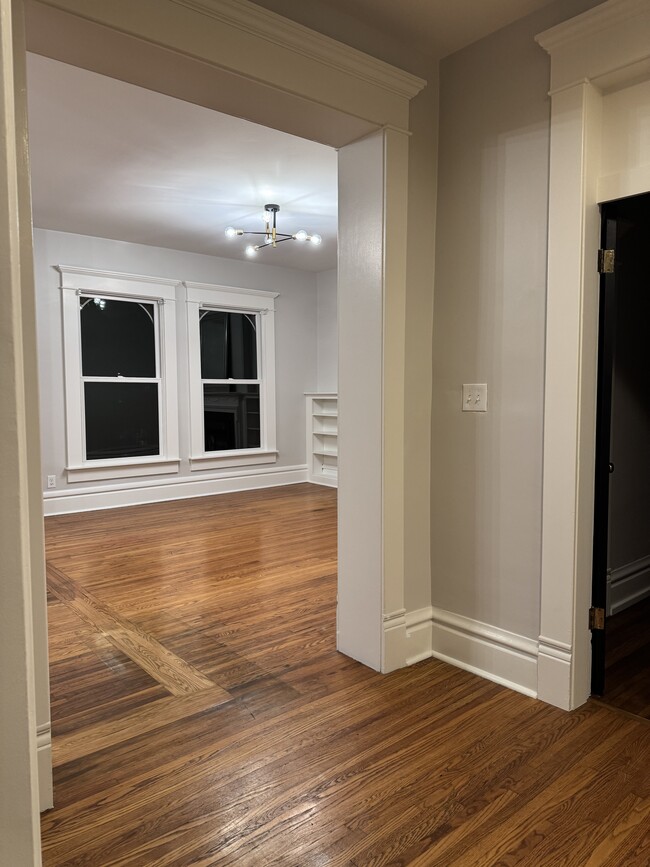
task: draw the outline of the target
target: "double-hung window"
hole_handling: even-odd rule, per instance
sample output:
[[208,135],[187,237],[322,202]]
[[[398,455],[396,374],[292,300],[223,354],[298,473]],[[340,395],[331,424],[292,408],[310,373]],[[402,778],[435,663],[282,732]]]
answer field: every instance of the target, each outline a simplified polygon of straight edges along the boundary
[[191,437],[192,448],[191,465],[193,470],[274,462],[277,458],[275,431],[274,353],[274,299],[276,295],[272,293],[192,283],[186,283],[190,369]]
[[75,480],[113,478],[178,471],[178,452],[175,344],[175,289],[173,283],[150,282],[145,279],[61,266],[62,278],[68,454],[68,477]]

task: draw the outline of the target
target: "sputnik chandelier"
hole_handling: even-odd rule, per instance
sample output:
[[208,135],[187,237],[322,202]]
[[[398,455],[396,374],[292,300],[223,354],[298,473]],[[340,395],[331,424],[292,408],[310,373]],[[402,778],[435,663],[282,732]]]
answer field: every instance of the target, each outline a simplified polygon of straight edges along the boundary
[[318,234],[308,234],[305,230],[300,230],[293,234],[282,233],[277,231],[276,218],[281,206],[275,204],[265,204],[263,218],[266,225],[265,230],[258,232],[228,227],[225,231],[226,237],[231,239],[241,235],[250,235],[263,236],[259,244],[250,244],[246,247],[245,251],[248,256],[255,256],[259,250],[269,247],[275,248],[279,243],[290,240],[301,242],[309,242],[316,246],[322,244],[322,237]]

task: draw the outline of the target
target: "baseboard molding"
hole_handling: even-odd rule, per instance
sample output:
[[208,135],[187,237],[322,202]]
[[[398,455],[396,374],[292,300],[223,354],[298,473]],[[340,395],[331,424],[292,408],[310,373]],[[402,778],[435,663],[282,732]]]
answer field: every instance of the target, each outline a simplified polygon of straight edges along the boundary
[[49,721],[37,727],[36,737],[37,747],[37,765],[39,792],[39,808],[41,812],[53,808],[53,802],[52,747],[52,742],[51,725]]
[[607,603],[606,612],[608,616],[613,615],[630,607],[650,595],[650,555],[618,568],[608,571],[607,580]]
[[431,656],[533,697],[537,697],[537,662],[538,648],[537,641],[464,616],[433,607],[429,607],[405,614],[406,664],[413,664]]
[[45,516],[49,516],[190,498],[247,490],[302,483],[307,481],[307,465],[285,467],[271,467],[263,469],[230,471],[209,474],[199,479],[177,478],[166,480],[144,480],[139,482],[117,483],[75,490],[47,491],[43,494]]
[[383,641],[381,665],[381,673],[389,673],[405,665],[406,621],[406,612],[404,608],[383,615]]
[[572,662],[573,658],[571,645],[540,635],[538,642],[538,683],[537,690],[539,699],[547,703],[566,710],[572,709]]
[[337,477],[329,478],[326,476],[312,476],[307,479],[309,483],[336,488],[338,487]]
[[431,657],[433,648],[432,642],[433,630],[433,608],[429,606],[424,608],[409,612],[405,615],[406,631],[406,664],[411,665]]

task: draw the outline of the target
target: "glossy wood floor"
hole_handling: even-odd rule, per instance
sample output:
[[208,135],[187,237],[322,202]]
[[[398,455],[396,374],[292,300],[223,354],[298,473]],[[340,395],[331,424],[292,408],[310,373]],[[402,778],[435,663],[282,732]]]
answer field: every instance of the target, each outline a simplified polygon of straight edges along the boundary
[[638,715],[650,720],[650,630],[648,626],[650,622],[650,597],[607,619],[606,626],[606,654],[605,693],[602,699],[605,703]]
[[320,865],[469,865],[569,865],[648,866],[650,855],[650,724],[593,702],[570,715],[434,660],[383,677],[335,652],[335,491],[303,484],[287,488],[47,519],[56,808],[42,818],[45,865],[134,865],[222,865],[304,867]]

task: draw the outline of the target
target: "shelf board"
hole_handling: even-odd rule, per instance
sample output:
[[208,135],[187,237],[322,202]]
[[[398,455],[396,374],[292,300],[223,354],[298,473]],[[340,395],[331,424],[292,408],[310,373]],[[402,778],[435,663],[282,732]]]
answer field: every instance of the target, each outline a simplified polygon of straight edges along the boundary
[[315,412],[311,414],[315,417],[336,418],[338,417],[338,413],[336,412]]
[[339,432],[335,431],[327,431],[321,430],[323,431],[314,430],[312,435],[319,436],[330,436],[337,437]]
[[314,455],[322,457],[337,457],[338,453],[335,451],[318,450],[314,450],[313,453]]

